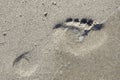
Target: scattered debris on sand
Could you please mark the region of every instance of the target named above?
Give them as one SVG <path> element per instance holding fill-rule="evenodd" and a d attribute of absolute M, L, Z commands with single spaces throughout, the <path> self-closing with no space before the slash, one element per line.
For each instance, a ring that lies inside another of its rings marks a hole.
<path fill-rule="evenodd" d="M 57 5 L 57 3 L 56 2 L 52 2 L 52 5 Z"/>
<path fill-rule="evenodd" d="M 46 12 L 44 12 L 44 16 L 47 17 L 48 13 Z"/>

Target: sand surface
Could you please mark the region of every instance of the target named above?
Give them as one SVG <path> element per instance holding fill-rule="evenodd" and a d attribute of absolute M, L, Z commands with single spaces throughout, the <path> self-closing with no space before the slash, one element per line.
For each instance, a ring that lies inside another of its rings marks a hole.
<path fill-rule="evenodd" d="M 0 0 L 0 80 L 120 80 L 120 0 Z M 91 18 L 96 21 L 100 22 L 104 22 L 104 28 L 99 31 L 93 31 L 85 38 L 83 42 L 77 42 L 75 37 L 76 33 L 75 31 L 59 29 L 53 30 L 54 26 L 59 23 L 64 23 L 65 19 L 70 17 L 75 18 L 85 18 L 83 17 Z M 25 55 L 23 59 L 20 60 L 13 65 L 16 58 L 26 52 L 30 52 Z"/>

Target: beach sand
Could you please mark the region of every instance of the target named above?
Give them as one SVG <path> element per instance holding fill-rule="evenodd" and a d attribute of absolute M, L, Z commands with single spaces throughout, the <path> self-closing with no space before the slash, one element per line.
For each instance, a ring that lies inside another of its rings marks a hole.
<path fill-rule="evenodd" d="M 120 80 L 120 32 L 120 0 L 0 0 L 0 80 Z M 62 28 L 57 29 L 53 29 L 54 25 L 61 23 L 65 23 L 65 19 L 70 18 L 80 18 L 78 19 L 86 18 L 91 18 L 99 23 L 103 22 L 104 26 L 100 31 L 91 31 L 88 36 L 86 36 L 82 42 L 77 42 L 75 37 L 76 31 L 62 29 Z M 21 59 L 17 58 L 21 56 Z M 28 54 L 24 53 L 28 52 Z"/>

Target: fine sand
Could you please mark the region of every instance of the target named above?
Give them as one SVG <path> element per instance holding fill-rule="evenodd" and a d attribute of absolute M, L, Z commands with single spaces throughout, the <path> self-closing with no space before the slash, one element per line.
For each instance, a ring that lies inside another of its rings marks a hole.
<path fill-rule="evenodd" d="M 120 80 L 120 0 L 0 0 L 0 80 Z M 61 23 L 65 23 L 65 19 L 70 18 L 80 18 L 78 19 L 86 18 L 92 18 L 93 20 L 104 24 L 104 26 L 101 30 L 97 31 L 92 31 L 84 38 L 82 42 L 79 42 L 76 36 L 79 32 L 77 31 L 62 28 L 54 29 L 53 28 L 56 24 Z M 24 53 L 28 52 L 28 54 Z"/>

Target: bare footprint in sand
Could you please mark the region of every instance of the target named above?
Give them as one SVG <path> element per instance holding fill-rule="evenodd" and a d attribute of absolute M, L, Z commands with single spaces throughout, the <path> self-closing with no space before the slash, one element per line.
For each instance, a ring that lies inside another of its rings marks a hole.
<path fill-rule="evenodd" d="M 54 53 L 54 50 L 58 48 L 60 52 L 60 50 L 66 53 L 70 53 L 76 56 L 83 55 L 83 56 L 89 52 L 90 51 L 100 47 L 105 41 L 107 37 L 106 38 L 106 34 L 102 28 L 103 28 L 103 24 L 100 24 L 96 22 L 91 19 L 88 19 L 84 18 L 80 20 L 81 19 L 76 19 L 68 18 L 65 23 L 59 24 L 58 24 L 53 28 L 55 31 L 50 38 L 48 43 L 41 51 L 40 49 L 41 54 L 47 51 L 49 52 L 48 47 L 52 48 L 53 46 L 53 50 L 51 49 L 49 50 L 52 50 Z M 30 60 L 32 58 L 29 58 L 29 54 L 31 54 L 33 53 L 32 50 L 31 51 L 23 52 L 23 54 L 19 55 L 13 62 L 13 66 L 15 70 L 15 73 L 21 77 L 29 77 L 34 74 L 40 65 Z M 49 59 L 50 56 L 46 57 Z M 31 55 L 32 56 L 36 54 Z M 34 57 L 36 57 L 35 55 Z"/>
<path fill-rule="evenodd" d="M 104 45 L 105 40 L 106 42 L 107 36 L 104 30 L 105 29 L 102 29 L 104 25 L 92 20 L 93 19 L 83 18 L 81 20 L 77 18 L 75 19 L 71 18 L 67 18 L 65 22 L 55 25 L 56 26 L 52 28 L 55 30 L 56 30 L 54 34 L 55 38 L 55 41 L 58 41 L 60 44 L 60 46 L 62 50 L 63 51 L 74 54 L 76 56 L 82 55 L 83 56 L 88 53 L 92 50 L 99 48 L 103 43 Z"/>
<path fill-rule="evenodd" d="M 32 53 L 32 50 L 31 51 L 26 51 L 26 52 L 24 52 L 20 55 L 14 59 L 14 61 L 13 61 L 13 68 L 14 68 L 14 72 L 18 77 L 23 78 L 23 77 L 30 77 L 36 71 L 39 65 L 38 64 L 34 63 L 35 61 L 31 60 L 31 57 L 30 56 L 33 56 L 31 54 Z M 33 49 L 34 50 L 34 49 Z"/>
<path fill-rule="evenodd" d="M 14 69 L 16 69 L 15 72 L 19 77 L 31 77 L 29 76 L 33 75 L 33 73 L 37 70 L 38 66 L 37 64 L 35 65 L 28 64 L 24 62 L 25 63 L 22 63 L 16 66 L 18 67 Z"/>
<path fill-rule="evenodd" d="M 61 36 L 61 46 L 63 47 L 62 50 L 67 51 L 69 51 L 69 53 L 72 53 L 77 56 L 80 55 L 84 55 L 85 51 L 87 55 L 87 51 L 92 51 L 93 54 L 89 57 L 89 56 L 83 58 L 79 58 L 79 60 L 75 60 L 74 62 L 69 65 L 68 65 L 65 67 L 60 67 L 56 73 L 54 78 L 51 80 L 111 80 L 120 79 L 119 74 L 119 64 L 120 58 L 116 57 L 117 56 L 119 55 L 120 47 L 119 49 L 120 37 L 120 33 L 119 35 L 120 29 L 120 12 L 118 12 L 114 14 L 114 15 L 110 17 L 108 21 L 107 20 L 105 26 L 102 30 L 98 31 L 92 31 L 84 38 L 82 42 L 78 42 L 75 40 L 78 40 L 78 36 L 76 39 L 76 30 L 74 34 L 74 30 L 70 30 L 70 29 L 63 31 L 65 27 L 59 27 L 57 31 L 57 28 L 55 34 L 65 34 Z M 59 35 L 55 36 L 58 37 Z"/>

